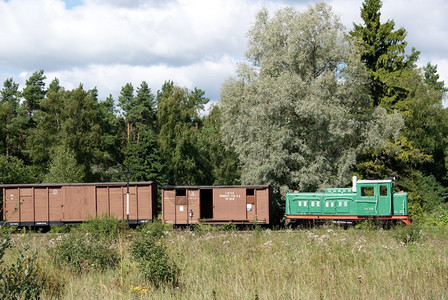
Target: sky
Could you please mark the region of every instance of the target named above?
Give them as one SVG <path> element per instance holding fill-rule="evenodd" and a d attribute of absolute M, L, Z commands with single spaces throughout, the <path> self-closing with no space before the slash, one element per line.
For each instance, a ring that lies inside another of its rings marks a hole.
<path fill-rule="evenodd" d="M 145 80 L 155 94 L 166 80 L 172 80 L 177 85 L 191 90 L 196 87 L 205 91 L 205 95 L 213 102 L 218 100 L 220 87 L 225 80 L 235 74 L 237 63 L 244 60 L 244 53 L 247 47 L 247 32 L 253 24 L 257 12 L 265 6 L 272 14 L 277 10 L 290 5 L 300 12 L 318 1 L 267 0 L 62 0 L 0 0 L 0 83 L 11 77 L 23 88 L 26 80 L 34 71 L 44 69 L 47 86 L 54 78 L 58 78 L 61 86 L 69 90 L 82 84 L 85 90 L 97 87 L 100 101 L 111 95 L 117 100 L 122 87 L 129 82 L 136 88 Z M 438 66 L 439 77 L 448 85 L 448 0 L 383 0 L 381 15 L 383 23 L 390 19 L 395 21 L 395 29 L 402 27 L 407 31 L 408 52 L 414 47 L 421 52 L 418 66 L 424 66 L 428 62 Z M 360 11 L 362 0 L 333 0 L 328 2 L 349 32 L 353 27 L 353 23 L 361 24 Z"/>

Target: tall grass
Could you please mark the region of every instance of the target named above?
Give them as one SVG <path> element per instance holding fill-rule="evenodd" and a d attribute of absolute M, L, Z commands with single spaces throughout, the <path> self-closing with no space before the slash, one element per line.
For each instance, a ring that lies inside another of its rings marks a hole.
<path fill-rule="evenodd" d="M 89 299 L 93 298 L 120 299 L 150 298 L 155 299 L 361 299 L 448 299 L 448 227 L 435 230 L 422 229 L 416 240 L 404 242 L 401 238 L 404 234 L 395 229 L 386 231 L 382 230 L 325 228 L 291 231 L 272 231 L 268 230 L 243 232 L 233 231 L 226 232 L 204 231 L 199 234 L 193 231 L 164 231 L 162 238 L 169 258 L 179 267 L 177 287 L 167 286 L 157 288 L 139 271 L 138 264 L 131 256 L 131 244 L 138 234 L 125 234 L 123 242 L 123 289 L 120 283 L 120 267 L 112 268 L 105 271 L 77 274 L 65 271 L 63 266 L 51 265 L 47 249 L 50 240 L 57 239 L 57 235 L 48 234 L 15 236 L 16 242 L 30 243 L 40 249 L 39 258 L 47 263 L 46 268 L 50 267 L 64 274 L 64 285 L 60 295 L 62 299 Z M 50 298 L 44 293 L 43 298 Z"/>

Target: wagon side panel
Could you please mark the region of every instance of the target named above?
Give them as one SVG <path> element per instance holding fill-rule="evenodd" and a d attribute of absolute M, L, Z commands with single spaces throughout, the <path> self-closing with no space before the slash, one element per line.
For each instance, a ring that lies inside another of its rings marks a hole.
<path fill-rule="evenodd" d="M 100 217 L 105 216 L 110 217 L 110 212 L 109 191 L 109 187 L 100 187 L 100 186 L 96 188 L 96 196 L 97 216 Z"/>
<path fill-rule="evenodd" d="M 271 209 L 270 196 L 270 190 L 267 188 L 263 189 L 257 189 L 255 192 L 257 207 L 257 220 L 264 223 L 269 224 L 270 222 Z"/>
<path fill-rule="evenodd" d="M 36 225 L 48 225 L 49 223 L 49 194 L 50 190 L 46 187 L 39 187 L 34 189 L 35 209 L 35 219 Z"/>
<path fill-rule="evenodd" d="M 96 205 L 95 201 L 96 195 L 95 190 L 96 186 L 63 186 L 63 221 L 68 222 L 78 222 L 83 221 L 91 217 L 96 217 Z"/>
<path fill-rule="evenodd" d="M 152 219 L 152 194 L 151 187 L 150 185 L 147 185 L 143 186 L 137 186 L 137 218 L 135 219 L 141 220 L 145 220 Z"/>
<path fill-rule="evenodd" d="M 63 192 L 62 191 L 62 187 L 56 187 L 54 188 L 49 188 L 49 195 L 48 193 L 49 201 L 49 216 L 50 224 L 58 224 L 62 222 L 63 216 L 63 209 L 62 196 Z"/>
<path fill-rule="evenodd" d="M 33 225 L 34 221 L 34 188 L 32 187 L 28 187 L 24 188 L 19 188 L 20 210 L 19 208 L 20 216 L 20 222 L 25 224 L 22 225 Z"/>
<path fill-rule="evenodd" d="M 124 219 L 124 211 L 125 213 L 124 201 L 126 200 L 123 196 L 123 190 L 126 190 L 121 187 L 110 187 L 109 190 L 109 199 L 110 215 L 115 217 L 116 218 L 120 219 Z"/>
<path fill-rule="evenodd" d="M 3 216 L 4 220 L 10 223 L 16 223 L 20 222 L 19 201 L 19 189 L 17 188 L 5 188 L 3 204 L 4 209 L 3 212 Z"/>
<path fill-rule="evenodd" d="M 162 223 L 167 224 L 174 224 L 176 220 L 176 215 L 175 194 L 175 190 L 166 190 L 162 189 Z"/>
<path fill-rule="evenodd" d="M 246 188 L 215 188 L 213 191 L 213 203 L 214 207 L 213 214 L 213 219 L 217 221 L 235 221 L 246 220 Z"/>

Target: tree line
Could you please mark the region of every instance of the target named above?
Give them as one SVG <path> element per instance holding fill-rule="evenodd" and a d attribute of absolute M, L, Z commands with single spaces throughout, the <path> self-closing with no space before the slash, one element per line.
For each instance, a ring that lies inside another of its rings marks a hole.
<path fill-rule="evenodd" d="M 191 91 L 174 85 L 173 81 L 167 81 L 155 95 L 146 82 L 142 82 L 136 89 L 130 82 L 123 86 L 116 102 L 111 95 L 103 101 L 98 101 L 98 93 L 96 89 L 84 90 L 82 85 L 72 90 L 65 90 L 55 78 L 46 89 L 44 71 L 40 70 L 32 74 L 27 80 L 24 88 L 20 91 L 18 84 L 11 79 L 6 80 L 1 91 L 1 108 L 0 112 L 1 124 L 0 149 L 1 183 L 62 182 L 95 182 L 124 180 L 124 169 L 132 170 L 131 181 L 156 181 L 162 184 L 179 184 L 183 185 L 204 184 L 236 184 L 239 179 L 239 168 L 236 156 L 224 148 L 221 142 L 219 126 L 220 112 L 216 105 L 207 116 L 201 114 L 209 99 L 205 98 L 204 91 L 197 89 Z"/>
<path fill-rule="evenodd" d="M 320 2 L 302 12 L 289 8 L 279 10 L 271 17 L 265 8 L 258 13 L 248 35 L 248 45 L 245 61 L 237 66 L 236 75 L 222 83 L 220 100 L 205 114 L 204 109 L 209 100 L 202 89 L 187 90 L 167 80 L 155 94 L 144 80 L 137 88 L 130 83 L 123 85 L 118 99 L 109 98 L 99 101 L 97 89 L 85 90 L 82 85 L 72 91 L 61 87 L 56 77 L 46 88 L 44 70 L 37 71 L 28 78 L 23 89 L 11 78 L 4 82 L 0 97 L 0 183 L 124 181 L 123 170 L 130 169 L 134 181 L 154 180 L 161 184 L 182 185 L 271 184 L 277 203 L 281 205 L 281 195 L 290 190 L 313 191 L 331 186 L 349 185 L 352 173 L 361 178 L 397 177 L 398 188 L 409 192 L 411 214 L 419 215 L 445 205 L 447 194 L 448 115 L 443 103 L 448 90 L 437 74 L 437 66 L 430 63 L 421 68 L 417 66 L 420 52 L 413 48 L 407 53 L 406 31 L 403 27 L 396 30 L 393 20 L 381 21 L 381 0 L 364 0 L 361 9 L 362 23 L 347 31 L 327 3 Z"/>

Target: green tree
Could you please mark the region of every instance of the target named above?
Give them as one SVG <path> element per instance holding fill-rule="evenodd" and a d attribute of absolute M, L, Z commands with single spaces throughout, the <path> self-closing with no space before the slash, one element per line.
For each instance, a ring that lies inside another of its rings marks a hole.
<path fill-rule="evenodd" d="M 101 128 L 99 121 L 101 114 L 98 103 L 93 94 L 84 90 L 81 85 L 78 88 L 67 92 L 63 89 L 53 89 L 49 90 L 47 96 L 40 104 L 40 110 L 34 113 L 38 118 L 38 122 L 35 128 L 30 130 L 30 143 L 29 147 L 34 166 L 37 168 L 42 177 L 49 171 L 50 163 L 54 158 L 60 146 L 63 145 L 67 151 L 71 151 L 75 156 L 77 163 L 83 167 L 85 172 L 81 179 L 87 181 L 94 181 L 99 177 L 95 175 L 96 167 L 102 163 L 104 155 L 101 146 Z"/>
<path fill-rule="evenodd" d="M 233 147 L 241 160 L 242 184 L 271 184 L 278 195 L 297 188 L 303 191 L 311 191 L 330 185 L 348 183 L 359 152 L 366 147 L 380 147 L 384 145 L 385 137 L 397 137 L 403 122 L 399 114 L 387 115 L 383 108 L 374 108 L 366 89 L 367 75 L 356 48 L 349 43 L 339 19 L 325 3 L 319 3 L 302 13 L 289 8 L 279 10 L 271 19 L 265 9 L 258 13 L 254 25 L 249 32 L 249 47 L 246 53 L 249 63 L 241 64 L 237 71 L 237 77 L 227 80 L 222 87 L 220 104 L 223 119 L 222 130 L 225 144 Z"/>
<path fill-rule="evenodd" d="M 448 88 L 445 85 L 444 81 L 439 81 L 440 76 L 438 75 L 437 70 L 437 65 L 433 65 L 429 62 L 424 68 L 423 66 L 424 77 L 424 81 L 427 86 L 432 90 L 439 93 L 439 97 L 443 99 L 447 92 L 448 92 Z"/>
<path fill-rule="evenodd" d="M 202 119 L 199 113 L 210 99 L 204 97 L 204 92 L 198 89 L 191 91 L 174 86 L 172 80 L 164 83 L 161 90 L 157 94 L 158 107 L 157 114 L 157 119 L 159 131 L 158 136 L 158 141 L 163 167 L 164 183 L 168 184 L 185 185 L 199 184 L 206 181 L 207 171 L 208 173 L 207 165 L 201 153 L 198 143 L 198 137 Z"/>
<path fill-rule="evenodd" d="M 0 139 L 1 153 L 5 153 L 7 155 L 12 155 L 17 154 L 18 150 L 20 149 L 19 145 L 20 145 L 17 133 L 21 132 L 16 130 L 17 120 L 19 117 L 20 95 L 19 90 L 19 85 L 10 78 L 5 81 L 0 95 L 1 99 L 0 104 L 0 129 L 1 127 L 0 135 Z"/>
<path fill-rule="evenodd" d="M 98 102 L 87 92 L 81 86 L 74 90 L 66 92 L 63 114 L 62 133 L 61 139 L 66 147 L 74 152 L 77 162 L 85 167 L 86 176 L 83 180 L 90 181 L 96 180 L 92 168 L 96 163 L 101 158 L 102 154 L 100 150 L 101 134 L 101 127 L 98 121 L 97 116 Z"/>
<path fill-rule="evenodd" d="M 131 178 L 134 181 L 155 181 L 159 182 L 161 167 L 159 151 L 157 147 L 157 136 L 153 131 L 149 130 L 147 131 L 142 131 L 139 138 L 139 142 L 126 145 L 123 152 L 125 158 L 123 164 L 128 169 L 132 171 Z"/>
<path fill-rule="evenodd" d="M 123 134 L 122 126 L 113 98 L 110 94 L 105 100 L 98 103 L 97 114 L 97 121 L 101 128 L 100 145 L 100 149 L 101 156 L 99 161 L 94 167 L 95 169 L 96 179 L 102 182 L 111 181 L 116 181 L 121 180 L 122 174 L 122 169 L 120 166 L 123 161 L 122 144 L 123 140 L 122 132 Z"/>
<path fill-rule="evenodd" d="M 74 153 L 72 149 L 67 148 L 63 145 L 57 146 L 54 150 L 52 158 L 50 165 L 49 172 L 45 176 L 43 182 L 48 183 L 71 183 L 82 182 L 84 181 L 85 173 L 84 166 L 78 164 Z"/>
<path fill-rule="evenodd" d="M 126 125 L 126 143 L 123 149 L 124 158 L 123 165 L 128 169 L 132 171 L 132 180 L 144 181 L 149 180 L 157 180 L 159 172 L 161 167 L 160 163 L 159 152 L 157 148 L 157 136 L 155 132 L 155 97 L 152 93 L 147 83 L 143 81 L 136 91 L 136 95 L 134 97 L 134 89 L 131 83 L 128 83 L 122 88 L 119 99 L 119 106 L 121 107 L 124 118 L 124 122 Z"/>
<path fill-rule="evenodd" d="M 45 98 L 40 103 L 40 110 L 34 113 L 39 115 L 38 122 L 35 127 L 28 130 L 29 134 L 28 139 L 29 141 L 28 148 L 33 164 L 42 176 L 48 171 L 49 164 L 51 159 L 52 151 L 56 146 L 61 144 L 62 136 L 62 125 L 64 121 L 65 99 L 66 92 L 60 87 L 57 79 L 54 79 L 51 84 Z"/>
<path fill-rule="evenodd" d="M 218 105 L 213 105 L 208 115 L 204 117 L 203 126 L 200 131 L 200 137 L 199 144 L 209 167 L 206 169 L 210 171 L 210 173 L 203 184 L 216 185 L 236 185 L 240 183 L 241 172 L 238 157 L 232 147 L 226 147 L 222 140 L 221 126 L 222 112 Z"/>
<path fill-rule="evenodd" d="M 361 18 L 365 24 L 354 24 L 354 28 L 349 34 L 356 39 L 357 43 L 361 50 L 361 58 L 367 67 L 370 80 L 370 92 L 373 98 L 374 106 L 380 106 L 392 111 L 395 109 L 402 110 L 406 109 L 404 101 L 412 91 L 412 88 L 406 87 L 402 83 L 404 75 L 402 71 L 413 67 L 417 59 L 420 52 L 413 49 L 410 55 L 405 55 L 405 49 L 407 45 L 405 38 L 407 34 L 404 28 L 394 30 L 395 24 L 392 19 L 382 24 L 380 19 L 381 15 L 380 10 L 382 6 L 381 0 L 365 0 L 362 5 L 361 12 Z"/>
<path fill-rule="evenodd" d="M 435 69 L 428 65 L 420 70 L 415 70 L 412 77 L 409 78 L 407 84 L 413 88 L 414 92 L 408 98 L 409 103 L 408 110 L 404 112 L 406 129 L 402 133 L 415 148 L 430 156 L 431 159 L 427 160 L 422 165 L 414 166 L 425 174 L 430 175 L 434 175 L 437 180 L 443 181 L 447 174 L 446 157 L 448 149 L 448 116 L 447 111 L 443 106 L 443 100 L 446 93 L 446 89 L 443 82 L 437 82 L 438 76 Z"/>
<path fill-rule="evenodd" d="M 0 184 L 16 184 L 29 183 L 33 183 L 35 179 L 27 166 L 25 166 L 24 162 L 20 159 L 16 157 L 12 156 L 7 156 L 0 153 Z"/>
<path fill-rule="evenodd" d="M 25 100 L 25 104 L 26 108 L 29 113 L 30 117 L 32 116 L 33 112 L 40 108 L 40 103 L 45 97 L 46 93 L 44 79 L 45 81 L 46 77 L 43 70 L 40 70 L 33 73 L 26 81 L 26 85 L 22 92 L 22 95 Z"/>
<path fill-rule="evenodd" d="M 119 104 L 117 105 L 121 108 L 126 124 L 126 133 L 127 131 L 126 139 L 127 143 L 129 143 L 131 138 L 130 137 L 132 124 L 130 119 L 129 116 L 131 113 L 132 109 L 134 105 L 134 89 L 132 84 L 131 83 L 127 83 L 121 90 L 120 95 L 118 99 Z"/>

